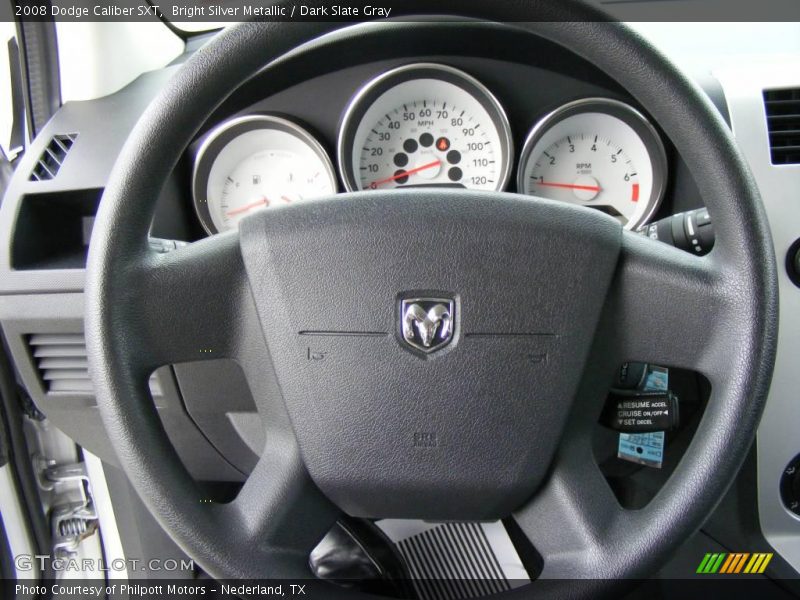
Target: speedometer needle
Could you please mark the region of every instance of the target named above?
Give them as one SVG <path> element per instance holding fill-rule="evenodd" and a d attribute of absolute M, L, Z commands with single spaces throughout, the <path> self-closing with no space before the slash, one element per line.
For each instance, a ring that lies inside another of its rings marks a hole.
<path fill-rule="evenodd" d="M 234 216 L 238 214 L 246 212 L 256 207 L 263 205 L 269 205 L 269 201 L 265 196 L 259 200 L 241 207 L 237 209 L 230 211 L 225 214 L 228 216 Z"/>
<path fill-rule="evenodd" d="M 405 177 L 407 177 L 416 173 L 441 165 L 441 160 L 436 160 L 426 164 L 407 171 L 405 171 L 384 179 L 372 182 L 369 187 L 373 189 L 378 186 Z"/>
<path fill-rule="evenodd" d="M 591 191 L 596 192 L 600 192 L 601 188 L 597 186 L 580 185 L 550 182 L 545 182 L 537 180 L 535 182 L 536 185 L 553 187 L 560 188 L 579 190 Z"/>

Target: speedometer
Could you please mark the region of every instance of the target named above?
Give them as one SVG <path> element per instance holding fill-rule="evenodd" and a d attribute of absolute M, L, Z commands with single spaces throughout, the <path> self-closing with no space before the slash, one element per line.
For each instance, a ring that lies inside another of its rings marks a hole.
<path fill-rule="evenodd" d="M 445 65 L 422 63 L 398 68 L 381 75 L 364 86 L 349 105 L 340 129 L 338 148 L 342 176 L 348 191 L 426 186 L 450 187 L 497 191 L 505 188 L 509 178 L 513 151 L 508 121 L 500 104 L 482 84 L 466 73 Z"/>
<path fill-rule="evenodd" d="M 664 192 L 667 166 L 664 148 L 656 131 L 640 112 L 619 101 L 600 98 L 590 98 L 569 103 L 549 114 L 534 126 L 524 146 L 518 172 L 518 190 L 525 194 L 584 205 L 602 210 L 617 218 L 628 229 L 633 229 L 645 223 L 658 208 Z"/>

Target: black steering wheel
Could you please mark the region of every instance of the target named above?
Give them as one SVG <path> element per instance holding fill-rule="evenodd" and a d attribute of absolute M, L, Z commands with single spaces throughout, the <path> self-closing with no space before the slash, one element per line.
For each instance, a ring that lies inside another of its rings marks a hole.
<path fill-rule="evenodd" d="M 715 249 L 702 259 L 624 231 L 615 220 L 597 211 L 508 193 L 426 190 L 349 194 L 253 215 L 242 222 L 239 232 L 214 236 L 161 256 L 150 250 L 147 237 L 159 192 L 192 138 L 219 103 L 269 62 L 322 34 L 357 35 L 336 23 L 245 23 L 224 31 L 183 66 L 141 118 L 118 159 L 102 200 L 91 244 L 86 295 L 86 323 L 91 369 L 105 426 L 129 479 L 168 534 L 216 578 L 309 578 L 308 553 L 344 511 L 352 516 L 463 520 L 514 518 L 543 558 L 543 572 L 533 588 L 539 595 L 562 595 L 564 580 L 595 579 L 582 593 L 597 592 L 598 582 L 647 576 L 704 521 L 734 477 L 752 441 L 766 397 L 774 360 L 777 314 L 776 268 L 768 226 L 755 184 L 723 121 L 701 92 L 643 39 L 576 0 L 461 0 L 457 2 L 404 2 L 403 14 L 441 14 L 503 22 L 556 43 L 589 60 L 627 89 L 656 119 L 689 166 L 715 223 Z M 622 509 L 594 462 L 590 441 L 612 373 L 628 359 L 697 370 L 711 382 L 712 394 L 695 438 L 669 481 L 645 509 Z M 148 376 L 161 365 L 223 357 L 237 360 L 246 375 L 266 431 L 266 447 L 234 502 L 208 505 L 169 443 L 148 391 Z M 403 347 L 400 300 L 414 294 L 452 299 L 453 337 L 448 349 L 428 356 Z M 309 351 L 324 345 L 325 361 L 309 361 Z"/>

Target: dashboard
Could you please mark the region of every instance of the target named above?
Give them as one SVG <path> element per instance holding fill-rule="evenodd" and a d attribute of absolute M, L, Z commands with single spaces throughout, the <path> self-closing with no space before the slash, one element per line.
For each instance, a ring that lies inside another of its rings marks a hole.
<path fill-rule="evenodd" d="M 374 189 L 420 186 L 439 186 L 508 191 L 594 207 L 634 229 L 673 214 L 704 206 L 684 159 L 636 99 L 588 62 L 562 48 L 494 24 L 430 23 L 409 27 L 399 24 L 368 28 L 332 47 L 325 37 L 271 64 L 228 97 L 200 128 L 161 194 L 151 236 L 186 243 L 234 229 L 251 213 L 347 193 L 364 196 Z M 35 403 L 74 440 L 112 464 L 117 462 L 105 436 L 83 362 L 71 362 L 69 377 L 57 380 L 58 369 L 43 366 L 59 349 L 80 354 L 86 253 L 94 216 L 113 164 L 138 118 L 178 68 L 177 64 L 146 74 L 112 96 L 64 105 L 32 144 L 19 167 L 0 211 L 0 237 L 11 242 L 0 247 L 0 320 L 20 376 Z M 151 387 L 164 424 L 190 473 L 205 481 L 242 481 L 251 470 L 262 442 L 253 401 L 240 370 L 224 360 L 164 367 L 152 376 Z M 797 238 L 796 195 L 800 185 L 796 164 L 777 168 L 769 160 L 762 89 L 800 85 L 790 68 L 743 72 L 732 66 L 714 78 L 700 79 L 706 94 L 733 129 L 760 183 L 780 259 Z M 785 321 L 798 312 L 797 289 L 781 270 L 781 342 L 772 393 L 763 422 L 770 435 L 759 435 L 758 488 L 761 522 L 772 543 L 800 568 L 800 520 L 785 509 L 778 486 L 783 469 L 800 449 L 791 443 L 799 418 L 796 323 Z M 30 175 L 54 139 L 70 138 L 68 154 L 54 177 L 38 181 Z"/>
<path fill-rule="evenodd" d="M 258 77 L 231 96 L 206 123 L 175 172 L 175 192 L 186 198 L 164 198 L 173 220 L 156 218 L 153 235 L 190 241 L 232 229 L 248 214 L 341 193 L 428 186 L 518 192 L 547 199 L 590 206 L 616 217 L 627 229 L 637 229 L 659 217 L 702 207 L 696 187 L 679 155 L 653 121 L 631 97 L 591 65 L 562 48 L 484 24 L 431 24 L 410 32 L 391 29 L 389 42 L 381 44 L 369 34 L 359 41 L 370 49 L 367 53 L 340 41 L 335 54 L 326 52 L 325 40 L 269 67 L 270 77 Z M 467 41 L 472 34 L 485 52 L 473 52 Z M 725 106 L 714 86 L 710 91 L 724 115 Z M 522 45 L 531 59 L 521 64 L 518 51 Z M 413 37 L 414 56 L 401 52 Z M 297 69 L 307 76 L 298 84 Z M 442 29 L 454 34 L 436 37 Z"/>
<path fill-rule="evenodd" d="M 239 221 L 254 212 L 347 193 L 367 193 L 371 190 L 430 186 L 512 192 L 593 207 L 618 219 L 628 229 L 637 230 L 657 219 L 704 206 L 687 167 L 668 139 L 636 100 L 588 62 L 560 47 L 490 23 L 418 23 L 413 32 L 393 25 L 361 37 L 358 44 L 341 39 L 332 53 L 323 39 L 278 62 L 231 95 L 207 121 L 175 170 L 174 187 L 165 191 L 153 228 L 153 236 L 190 241 L 236 228 Z M 724 117 L 727 109 L 716 84 L 706 90 Z"/>
<path fill-rule="evenodd" d="M 588 62 L 561 47 L 496 24 L 433 22 L 362 27 L 359 35 L 330 41 L 325 36 L 269 65 L 231 94 L 207 119 L 183 153 L 160 195 L 150 234 L 166 248 L 229 231 L 254 211 L 273 211 L 297 202 L 320 201 L 342 193 L 365 198 L 373 188 L 440 186 L 510 191 L 595 207 L 617 218 L 628 228 L 703 205 L 686 164 L 662 131 L 631 95 Z M 48 365 L 82 351 L 84 268 L 94 217 L 111 169 L 138 118 L 189 53 L 170 66 L 145 74 L 115 94 L 89 101 L 67 103 L 49 122 L 24 157 L 0 213 L 0 235 L 12 242 L 0 248 L 2 309 L 0 318 L 21 375 L 34 400 L 75 440 L 103 458 L 116 462 L 100 423 L 84 359 L 66 372 Z M 246 478 L 263 444 L 252 397 L 240 369 L 224 360 L 163 367 L 150 379 L 160 413 L 190 471 L 203 480 L 237 481 Z M 52 141 L 70 138 L 68 153 L 53 178 L 31 177 Z M 725 115 L 718 86 L 706 89 Z"/>
<path fill-rule="evenodd" d="M 433 22 L 362 27 L 359 35 L 330 41 L 326 36 L 269 65 L 231 94 L 207 119 L 177 163 L 160 196 L 150 235 L 173 246 L 231 230 L 250 213 L 348 193 L 365 198 L 373 187 L 445 186 L 527 193 L 557 201 L 589 205 L 613 215 L 630 228 L 672 214 L 702 207 L 701 197 L 681 155 L 632 96 L 588 62 L 561 47 L 497 24 Z M 145 74 L 115 94 L 89 101 L 67 103 L 46 126 L 27 153 L 8 192 L 0 217 L 0 235 L 12 241 L 0 250 L 0 263 L 7 265 L 0 282 L 4 313 L 0 317 L 21 374 L 36 404 L 61 418 L 59 426 L 90 450 L 114 462 L 102 429 L 84 365 L 61 381 L 61 370 L 48 370 L 40 354 L 60 351 L 62 341 L 81 342 L 85 264 L 94 215 L 113 164 L 138 118 L 178 68 L 177 64 Z M 235 365 L 212 362 L 168 366 L 154 374 L 162 416 L 173 423 L 186 445 L 178 449 L 196 475 L 207 480 L 241 480 L 253 466 L 261 441 L 248 388 Z M 30 176 L 55 136 L 72 136 L 68 155 L 53 178 L 36 180 Z M 725 115 L 718 86 L 706 89 Z M 232 405 L 220 406 L 220 395 L 237 399 Z M 52 340 L 58 348 L 39 346 Z"/>
<path fill-rule="evenodd" d="M 239 116 L 219 124 L 207 135 L 194 160 L 192 188 L 196 215 L 210 234 L 235 228 L 240 220 L 253 212 L 335 194 L 340 180 L 347 192 L 416 187 L 438 187 L 498 191 L 506 190 L 513 174 L 517 190 L 528 195 L 588 206 L 607 212 L 631 230 L 644 224 L 660 205 L 666 185 L 667 163 L 663 144 L 653 125 L 638 110 L 622 101 L 599 97 L 575 99 L 542 116 L 525 135 L 519 160 L 515 162 L 513 136 L 503 105 L 485 85 L 464 71 L 441 63 L 409 63 L 389 70 L 364 83 L 348 103 L 338 129 L 335 164 L 315 135 L 290 115 L 254 114 Z"/>

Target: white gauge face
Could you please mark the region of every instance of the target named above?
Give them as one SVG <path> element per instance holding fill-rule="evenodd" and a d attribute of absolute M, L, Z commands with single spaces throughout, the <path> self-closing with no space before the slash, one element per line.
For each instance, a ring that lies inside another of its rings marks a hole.
<path fill-rule="evenodd" d="M 307 132 L 291 122 L 274 117 L 256 116 L 233 121 L 211 136 L 201 152 L 195 171 L 195 202 L 201 219 L 211 233 L 235 229 L 240 220 L 258 210 L 271 209 L 336 193 L 336 182 L 331 163 L 321 146 Z"/>
<path fill-rule="evenodd" d="M 655 151 L 657 161 L 663 161 L 663 151 L 658 140 L 650 140 L 650 149 L 640 135 L 648 130 L 636 130 L 625 120 L 619 116 L 602 112 L 594 112 L 587 102 L 586 112 L 574 112 L 561 118 L 546 119 L 534 129 L 524 151 L 518 182 L 520 190 L 526 194 L 598 208 L 618 218 L 625 227 L 631 229 L 640 225 L 650 217 L 659 203 L 663 184 L 663 167 L 656 168 L 651 153 Z M 619 103 L 614 103 L 615 108 L 626 106 Z M 638 118 L 643 118 L 634 112 L 630 112 Z"/>
<path fill-rule="evenodd" d="M 499 190 L 505 187 L 509 174 L 511 147 L 507 121 L 498 103 L 477 81 L 459 71 L 438 65 L 414 65 L 390 72 L 367 86 L 354 103 L 360 104 L 361 113 L 354 135 L 348 129 L 354 126 L 352 114 L 345 121 L 340 139 L 340 150 L 347 187 L 353 190 L 373 190 L 420 186 L 458 187 L 481 190 Z M 393 78 L 407 79 L 393 83 Z"/>

